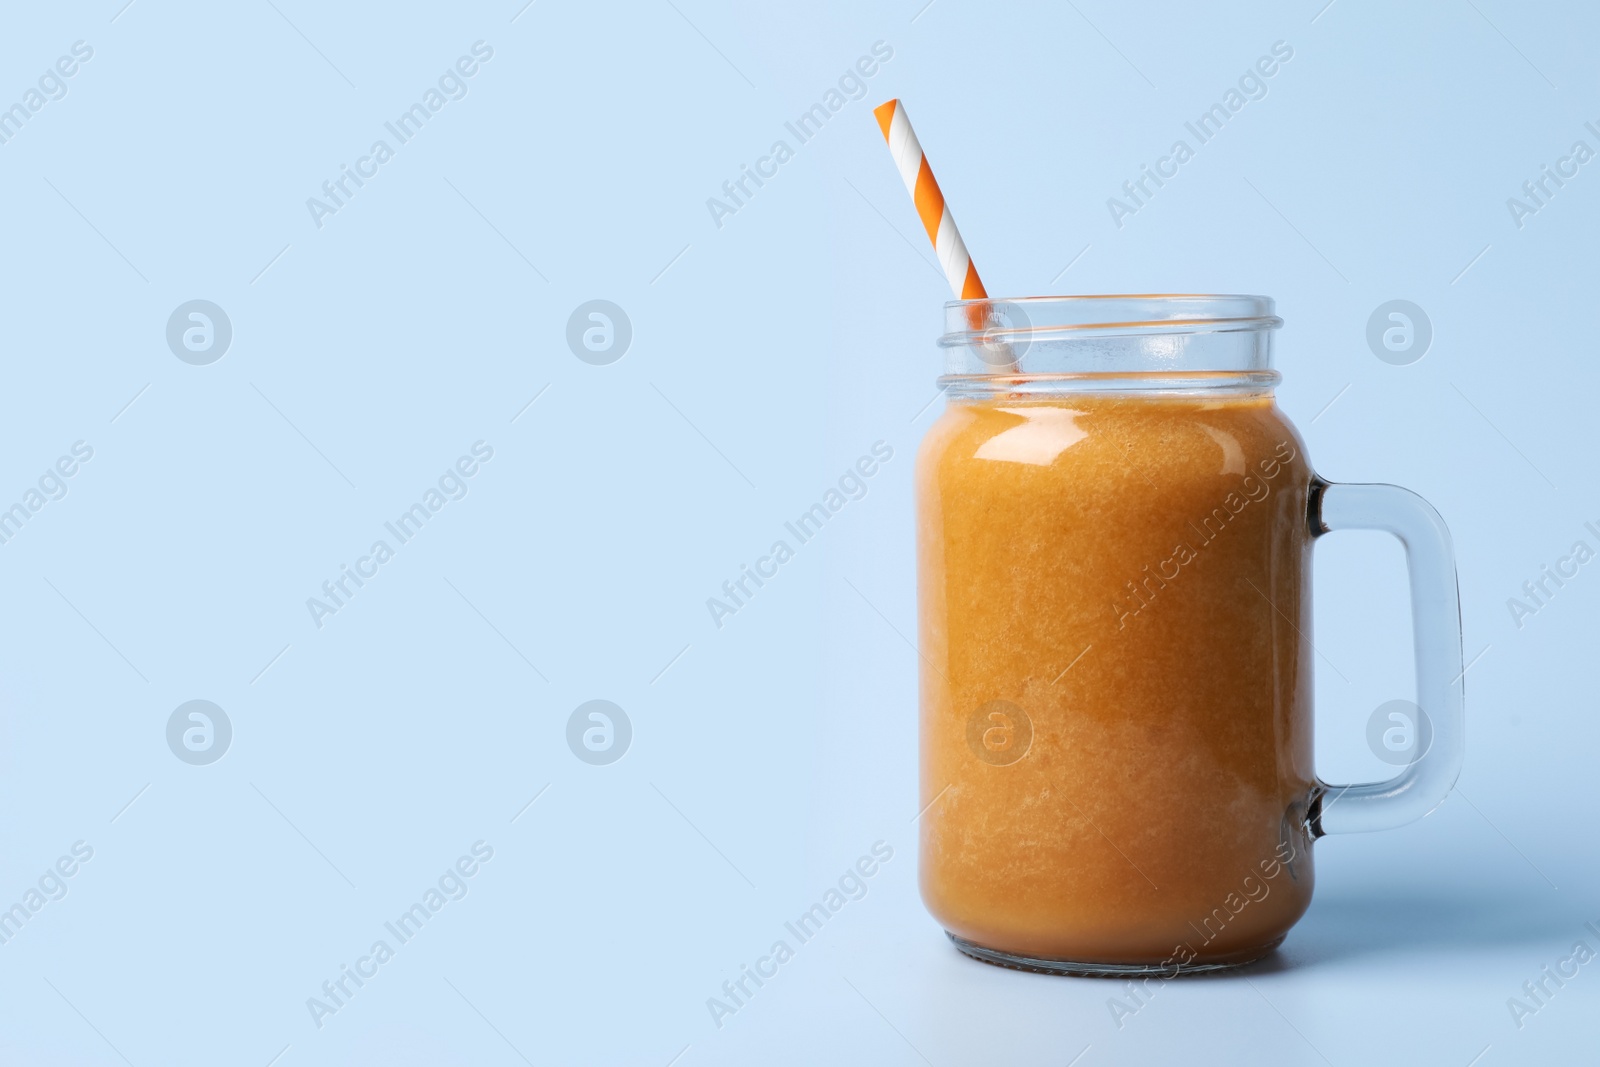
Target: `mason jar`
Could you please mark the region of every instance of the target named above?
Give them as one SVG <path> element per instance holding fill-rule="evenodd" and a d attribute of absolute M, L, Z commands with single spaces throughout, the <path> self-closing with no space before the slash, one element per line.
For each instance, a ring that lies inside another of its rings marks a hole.
<path fill-rule="evenodd" d="M 1314 474 L 1304 441 L 1274 401 L 1274 302 L 1261 296 L 1138 295 L 950 302 L 946 307 L 947 408 L 923 438 L 916 464 L 921 710 L 920 886 L 925 905 L 963 952 L 993 963 L 1067 974 L 1176 974 L 1240 965 L 1268 953 L 1308 908 L 1314 883 L 1312 843 L 1323 834 L 1395 827 L 1427 813 L 1450 791 L 1463 759 L 1461 635 L 1452 549 L 1444 522 L 1421 498 L 1391 485 L 1331 485 Z M 1407 550 L 1416 644 L 1418 735 L 1427 735 L 1399 775 L 1386 782 L 1334 787 L 1313 771 L 1311 547 L 1327 531 L 1349 528 L 1387 529 Z"/>

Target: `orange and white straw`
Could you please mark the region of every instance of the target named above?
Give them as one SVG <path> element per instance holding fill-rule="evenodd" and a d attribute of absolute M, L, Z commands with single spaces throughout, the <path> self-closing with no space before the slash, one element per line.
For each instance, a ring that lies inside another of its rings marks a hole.
<path fill-rule="evenodd" d="M 985 299 L 987 294 L 900 101 L 896 97 L 873 110 L 902 180 L 912 196 L 917 213 L 934 247 L 936 256 L 952 290 L 959 299 Z"/>

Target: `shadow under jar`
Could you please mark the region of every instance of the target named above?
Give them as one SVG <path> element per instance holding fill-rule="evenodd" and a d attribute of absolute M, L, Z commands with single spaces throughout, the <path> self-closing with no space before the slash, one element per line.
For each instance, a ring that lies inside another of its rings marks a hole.
<path fill-rule="evenodd" d="M 1311 841 L 1325 833 L 1386 828 L 1419 818 L 1445 797 L 1462 762 L 1461 650 L 1454 566 L 1445 525 L 1422 499 L 1390 485 L 1330 485 L 1313 474 L 1302 439 L 1275 404 L 1270 354 L 1276 319 L 1269 298 L 1245 296 L 1132 296 L 960 301 L 947 305 L 948 407 L 922 441 L 916 468 L 921 686 L 921 890 L 926 906 L 964 952 L 990 962 L 1057 973 L 1114 975 L 1205 971 L 1245 963 L 1269 952 L 1308 908 L 1313 885 Z M 1311 544 L 1333 528 L 1388 529 L 1407 547 L 1417 639 L 1418 702 L 1431 728 L 1431 744 L 1389 782 L 1330 787 L 1312 769 Z"/>

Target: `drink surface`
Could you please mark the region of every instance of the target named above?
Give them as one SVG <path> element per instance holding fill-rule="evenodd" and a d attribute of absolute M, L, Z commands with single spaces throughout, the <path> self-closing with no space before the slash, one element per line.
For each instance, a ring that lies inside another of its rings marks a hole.
<path fill-rule="evenodd" d="M 926 905 L 947 930 L 978 945 L 1018 955 L 1084 962 L 1163 966 L 1251 959 L 1277 942 L 1308 906 L 1312 887 L 1311 852 L 1303 825 L 1312 772 L 1308 495 L 1311 475 L 1301 440 L 1268 395 L 1223 398 L 1085 394 L 953 401 L 922 442 L 917 467 L 922 750 L 921 888 Z"/>

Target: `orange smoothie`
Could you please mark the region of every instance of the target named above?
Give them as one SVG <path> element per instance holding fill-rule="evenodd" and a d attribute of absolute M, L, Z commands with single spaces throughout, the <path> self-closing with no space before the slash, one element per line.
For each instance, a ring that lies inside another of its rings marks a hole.
<path fill-rule="evenodd" d="M 922 442 L 916 468 L 921 672 L 921 891 L 928 910 L 962 945 L 1050 963 L 1179 970 L 1246 961 L 1268 952 L 1308 907 L 1313 879 L 1305 810 L 1312 789 L 1309 468 L 1302 441 L 1267 393 L 1193 396 L 1088 393 L 953 400 Z"/>

